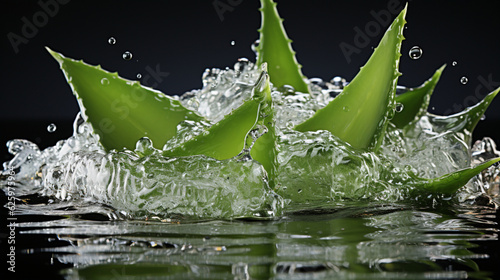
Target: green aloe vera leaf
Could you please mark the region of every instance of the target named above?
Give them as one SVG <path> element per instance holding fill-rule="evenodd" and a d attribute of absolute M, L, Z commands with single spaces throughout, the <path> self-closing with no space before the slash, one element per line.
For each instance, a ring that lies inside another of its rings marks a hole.
<path fill-rule="evenodd" d="M 111 73 L 104 70 L 99 66 L 92 66 L 85 63 L 68 58 L 47 48 L 49 52 L 59 64 L 78 101 L 82 113 L 85 119 L 90 122 L 94 130 L 100 137 L 101 144 L 108 150 L 126 148 L 130 150 L 134 149 L 138 140 L 143 137 L 147 137 L 151 139 L 155 148 L 161 149 L 166 142 L 176 134 L 177 124 L 185 120 L 199 121 L 204 119 L 194 112 L 183 107 L 179 101 L 173 99 L 158 91 L 141 86 L 137 81 L 131 81 L 119 77 L 117 73 Z"/>
<path fill-rule="evenodd" d="M 420 179 L 423 181 L 416 183 L 418 189 L 422 189 L 432 193 L 451 194 L 455 192 L 460 188 L 465 185 L 468 181 L 485 169 L 496 163 L 500 161 L 500 158 L 494 158 L 475 167 L 460 170 L 437 178 L 431 179 Z"/>
<path fill-rule="evenodd" d="M 214 124 L 204 132 L 185 142 L 164 151 L 162 155 L 172 157 L 199 155 L 205 155 L 220 160 L 228 159 L 237 156 L 247 145 L 247 139 L 250 132 L 257 124 L 259 120 L 260 111 L 266 97 L 266 87 L 262 85 L 268 82 L 269 77 L 264 71 L 254 87 L 253 96 L 218 122 Z"/>
<path fill-rule="evenodd" d="M 342 92 L 325 107 L 317 111 L 314 116 L 294 128 L 299 131 L 306 131 L 327 130 L 355 148 L 377 150 L 380 146 L 392 113 L 398 77 L 402 74 L 398 71 L 401 45 L 404 38 L 402 33 L 406 22 L 405 18 L 407 7 L 405 7 L 388 29 L 370 58 L 351 82 L 346 86 Z"/>
<path fill-rule="evenodd" d="M 431 122 L 435 124 L 436 132 L 443 132 L 450 131 L 457 132 L 467 144 L 470 144 L 471 138 L 472 133 L 474 129 L 483 116 L 489 106 L 500 90 L 499 88 L 486 95 L 484 99 L 473 106 L 469 107 L 462 111 L 458 113 L 448 116 L 444 116 L 430 115 Z"/>
<path fill-rule="evenodd" d="M 446 65 L 444 65 L 436 71 L 432 77 L 419 87 L 410 90 L 400 95 L 396 96 L 395 100 L 397 104 L 401 104 L 403 106 L 403 110 L 400 112 L 395 114 L 391 122 L 398 128 L 403 128 L 407 125 L 418 120 L 421 117 L 426 114 L 430 100 L 432 94 L 436 85 L 437 84 Z"/>
<path fill-rule="evenodd" d="M 311 92 L 301 71 L 301 66 L 297 61 L 291 45 L 292 40 L 289 39 L 283 25 L 283 19 L 281 19 L 276 8 L 277 4 L 271 0 L 261 0 L 261 6 L 262 24 L 259 30 L 260 36 L 260 42 L 257 48 L 258 53 L 257 60 L 257 66 L 265 62 L 268 63 L 268 71 L 273 85 L 278 88 L 284 85 L 288 85 L 293 86 L 296 91 L 307 93 Z"/>
<path fill-rule="evenodd" d="M 250 154 L 252 158 L 262 164 L 267 173 L 270 186 L 274 187 L 275 183 L 274 182 L 277 170 L 277 159 L 276 136 L 274 117 L 274 111 L 271 94 L 271 91 L 268 77 L 266 77 L 262 91 L 264 95 L 264 99 L 261 108 L 261 116 L 258 122 L 259 125 L 265 126 L 266 132 L 256 140 L 251 149 Z"/>

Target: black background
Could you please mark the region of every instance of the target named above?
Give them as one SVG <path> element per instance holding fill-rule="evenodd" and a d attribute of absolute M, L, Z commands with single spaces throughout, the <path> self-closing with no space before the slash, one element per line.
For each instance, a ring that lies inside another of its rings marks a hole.
<path fill-rule="evenodd" d="M 47 46 L 69 57 L 80 59 L 94 65 L 100 64 L 105 70 L 116 71 L 125 78 L 135 79 L 137 73 L 146 74 L 146 67 L 154 68 L 158 65 L 162 72 L 170 73 L 156 88 L 168 94 L 179 94 L 192 89 L 201 88 L 201 75 L 206 67 L 231 68 L 239 57 L 256 58 L 249 46 L 259 37 L 256 30 L 260 27 L 259 2 L 255 0 L 159 1 L 94 1 L 71 0 L 66 4 L 45 0 L 41 1 L 58 3 L 58 11 L 36 30 L 36 34 L 18 47 L 17 54 L 8 38 L 9 33 L 21 36 L 25 18 L 33 24 L 33 16 L 44 12 L 38 1 L 4 0 L 1 8 L 0 79 L 0 144 L 4 144 L 8 139 L 23 138 L 33 141 L 43 148 L 52 145 L 58 140 L 67 138 L 72 133 L 72 121 L 78 111 L 77 103 L 57 64 L 45 50 Z M 430 77 L 443 64 L 448 64 L 431 100 L 432 113 L 458 112 L 489 92 L 484 86 L 478 90 L 482 79 L 495 81 L 494 87 L 500 86 L 500 25 L 497 1 L 413 1 L 409 3 L 400 69 L 402 73 L 398 84 L 415 87 Z M 350 81 L 366 61 L 382 36 L 383 30 L 369 39 L 369 43 L 348 61 L 339 46 L 342 42 L 354 45 L 355 27 L 363 30 L 371 22 L 377 21 L 370 11 L 377 13 L 387 9 L 388 0 L 380 1 L 341 0 L 337 1 L 308 0 L 304 1 L 277 1 L 280 14 L 285 20 L 284 24 L 306 76 L 327 79 L 340 75 Z M 500 143 L 500 100 L 495 100 L 476 130 L 475 139 L 488 135 Z M 408 52 L 413 45 L 423 48 L 423 56 L 417 60 L 409 59 Z M 230 10 L 218 13 L 213 2 L 229 5 Z M 56 132 L 50 134 L 45 127 L 54 122 L 58 127 Z M 133 60 L 122 60 L 123 51 L 133 52 Z M 1 146 L 1 162 L 11 158 Z M 118 41 L 114 46 L 107 43 L 111 35 Z M 459 79 L 465 75 L 470 81 L 463 86 Z M 454 61 L 459 63 L 454 67 L 450 64 Z"/>

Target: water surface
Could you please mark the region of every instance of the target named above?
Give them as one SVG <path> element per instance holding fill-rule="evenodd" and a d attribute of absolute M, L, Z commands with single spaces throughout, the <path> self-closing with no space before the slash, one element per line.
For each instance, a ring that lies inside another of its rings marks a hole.
<path fill-rule="evenodd" d="M 286 214 L 279 218 L 260 220 L 251 219 L 195 221 L 186 219 L 165 219 L 154 217 L 142 220 L 130 219 L 114 210 L 98 204 L 79 205 L 74 202 L 54 204 L 46 198 L 33 195 L 23 197 L 16 210 L 19 251 L 17 276 L 25 275 L 30 266 L 40 269 L 40 275 L 57 274 L 68 279 L 486 279 L 494 276 L 492 269 L 498 261 L 498 235 L 497 212 L 489 206 L 441 205 L 423 208 L 415 203 L 397 204 L 364 203 L 346 204 L 341 207 L 326 207 Z"/>

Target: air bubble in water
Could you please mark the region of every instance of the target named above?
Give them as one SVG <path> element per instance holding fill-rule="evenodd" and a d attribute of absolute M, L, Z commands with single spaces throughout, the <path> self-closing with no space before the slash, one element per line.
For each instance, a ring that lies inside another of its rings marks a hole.
<path fill-rule="evenodd" d="M 467 84 L 468 80 L 468 78 L 464 76 L 460 79 L 460 82 L 463 84 Z"/>
<path fill-rule="evenodd" d="M 122 56 L 124 60 L 131 60 L 133 56 L 131 52 L 129 51 L 125 51 Z"/>
<path fill-rule="evenodd" d="M 104 85 L 104 86 L 109 85 L 110 82 L 109 81 L 107 78 L 102 78 L 101 80 L 101 84 Z"/>
<path fill-rule="evenodd" d="M 395 111 L 398 113 L 402 112 L 404 108 L 404 105 L 401 103 L 397 103 L 395 107 Z"/>
<path fill-rule="evenodd" d="M 415 60 L 418 59 L 422 56 L 423 52 L 423 51 L 420 47 L 416 46 L 415 46 L 410 49 L 409 54 L 410 58 Z"/>
<path fill-rule="evenodd" d="M 456 66 L 457 64 L 456 60 L 455 62 L 454 60 L 452 63 L 452 66 Z"/>
<path fill-rule="evenodd" d="M 116 44 L 116 39 L 114 37 L 110 37 L 108 40 L 108 42 L 111 46 L 112 45 Z"/>
<path fill-rule="evenodd" d="M 47 130 L 50 134 L 51 133 L 55 132 L 57 128 L 55 124 L 53 123 L 52 123 L 48 125 Z"/>

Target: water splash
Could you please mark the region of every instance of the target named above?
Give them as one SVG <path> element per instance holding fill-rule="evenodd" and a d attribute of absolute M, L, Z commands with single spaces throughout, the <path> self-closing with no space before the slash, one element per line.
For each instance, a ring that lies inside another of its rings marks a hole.
<path fill-rule="evenodd" d="M 106 152 L 100 144 L 89 123 L 83 122 L 79 116 L 75 123 L 75 134 L 66 140 L 61 140 L 53 147 L 40 151 L 36 145 L 26 140 L 13 140 L 9 142 L 9 152 L 15 155 L 14 159 L 4 164 L 4 170 L 16 170 L 15 178 L 25 189 L 24 194 L 35 192 L 48 197 L 52 197 L 59 201 L 92 201 L 111 206 L 135 217 L 151 215 L 172 216 L 227 218 L 242 217 L 266 217 L 279 214 L 281 206 L 280 198 L 271 191 L 263 179 L 263 168 L 254 160 L 240 161 L 235 159 L 219 161 L 203 156 L 197 156 L 178 158 L 162 158 L 160 151 L 153 148 L 150 140 L 146 138 L 139 140 L 135 151 L 116 151 Z"/>
<path fill-rule="evenodd" d="M 417 46 L 415 46 L 411 48 L 409 52 L 409 55 L 411 59 L 415 60 L 419 59 L 422 55 L 423 54 L 423 50 L 419 47 Z"/>
<path fill-rule="evenodd" d="M 126 51 L 122 54 L 122 58 L 125 60 L 131 60 L 133 56 L 131 52 L 130 51 Z"/>
<path fill-rule="evenodd" d="M 202 76 L 203 86 L 202 90 L 195 90 L 183 94 L 180 98 L 181 103 L 189 109 L 196 111 L 201 115 L 210 120 L 216 122 L 222 119 L 226 115 L 239 106 L 246 100 L 251 97 L 253 87 L 260 75 L 261 70 L 245 58 L 240 58 L 234 66 L 234 69 L 229 69 L 223 70 L 215 68 L 210 69 L 206 69 Z"/>
<path fill-rule="evenodd" d="M 409 129 L 401 130 L 390 126 L 379 153 L 359 152 L 326 131 L 301 133 L 293 130 L 296 125 L 306 120 L 340 93 L 347 82 L 342 77 L 336 77 L 327 83 L 318 77 L 308 80 L 312 94 L 296 93 L 292 87 L 274 88 L 272 92 L 279 152 L 277 186 L 276 190 L 271 190 L 266 181 L 266 175 L 262 166 L 251 158 L 246 150 L 238 157 L 221 162 L 204 156 L 169 158 L 161 156 L 161 150 L 155 149 L 148 138 L 138 140 L 135 150 L 106 151 L 99 142 L 98 136 L 79 114 L 75 120 L 73 136 L 42 151 L 34 143 L 19 139 L 8 141 L 8 149 L 14 158 L 3 165 L 2 184 L 10 170 L 14 170 L 19 190 L 15 193 L 22 195 L 35 193 L 48 197 L 56 203 L 76 203 L 81 207 L 95 202 L 114 209 L 124 217 L 142 217 L 146 216 L 207 218 L 268 217 L 279 215 L 283 211 L 293 211 L 317 205 L 342 203 L 361 200 L 392 202 L 402 201 L 412 197 L 412 186 L 404 184 L 411 174 L 426 178 L 433 178 L 470 166 L 499 154 L 490 138 L 476 143 L 471 152 L 465 139 L 470 136 L 447 130 L 444 120 L 429 114 Z M 188 92 L 177 98 L 188 108 L 196 111 L 207 119 L 210 123 L 185 121 L 179 124 L 177 136 L 168 141 L 169 146 L 184 142 L 199 134 L 251 97 L 260 69 L 247 59 L 241 57 L 231 69 L 207 69 L 203 75 L 203 89 Z M 498 167 L 490 167 L 453 197 L 459 202 L 472 201 L 486 195 L 498 203 L 500 174 Z M 254 138 L 263 133 L 262 129 L 254 132 Z M 395 111 L 403 110 L 402 106 L 395 105 Z M 406 91 L 405 87 L 398 87 L 398 91 Z"/>

